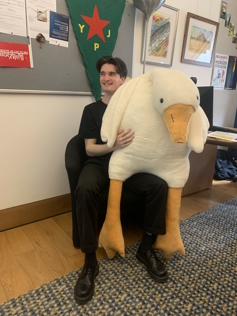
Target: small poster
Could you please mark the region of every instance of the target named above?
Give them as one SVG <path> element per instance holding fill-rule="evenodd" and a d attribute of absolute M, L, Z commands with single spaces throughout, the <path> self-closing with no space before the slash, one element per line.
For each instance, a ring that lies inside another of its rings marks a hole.
<path fill-rule="evenodd" d="M 225 89 L 231 90 L 235 90 L 236 89 L 237 73 L 237 56 L 229 56 L 227 72 L 226 80 L 225 85 Z"/>
<path fill-rule="evenodd" d="M 226 13 L 225 18 L 225 27 L 228 27 L 229 28 L 231 21 L 231 14 L 230 13 Z"/>
<path fill-rule="evenodd" d="M 23 68 L 31 68 L 31 63 L 29 45 L 27 44 L 21 44 L 5 42 L 0 42 L 0 67 L 4 67 Z"/>
<path fill-rule="evenodd" d="M 226 55 L 220 54 L 216 54 L 215 57 L 215 61 L 213 75 L 212 84 L 215 90 L 216 89 L 223 90 L 225 86 L 226 76 L 227 72 L 228 62 L 229 57 Z"/>
<path fill-rule="evenodd" d="M 221 11 L 220 18 L 225 19 L 227 10 L 227 2 L 222 1 L 221 7 Z"/>
<path fill-rule="evenodd" d="M 69 33 L 69 16 L 64 15 L 56 12 L 50 11 L 50 20 L 49 39 L 49 43 L 52 44 L 65 47 L 68 47 Z"/>

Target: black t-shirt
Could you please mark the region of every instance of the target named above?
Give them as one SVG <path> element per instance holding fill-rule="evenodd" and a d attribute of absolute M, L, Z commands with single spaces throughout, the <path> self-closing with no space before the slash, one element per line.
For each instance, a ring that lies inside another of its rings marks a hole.
<path fill-rule="evenodd" d="M 100 133 L 102 123 L 102 119 L 107 106 L 106 104 L 101 101 L 103 100 L 98 101 L 90 104 L 85 107 L 82 116 L 79 131 L 79 137 L 85 139 L 97 139 L 96 144 L 104 144 L 106 143 L 102 141 Z M 112 154 L 112 152 L 101 156 L 94 157 L 90 157 L 87 161 L 94 161 L 92 162 L 101 161 L 108 162 Z"/>

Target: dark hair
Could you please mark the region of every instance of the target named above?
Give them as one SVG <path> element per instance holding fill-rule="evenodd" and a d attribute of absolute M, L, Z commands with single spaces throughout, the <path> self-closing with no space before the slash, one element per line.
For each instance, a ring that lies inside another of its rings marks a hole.
<path fill-rule="evenodd" d="M 122 60 L 119 58 L 115 57 L 115 58 L 111 56 L 104 56 L 97 61 L 96 66 L 97 71 L 100 72 L 103 65 L 106 64 L 111 64 L 115 66 L 116 70 L 117 73 L 122 77 L 126 78 L 127 76 L 127 67 L 123 60 Z"/>

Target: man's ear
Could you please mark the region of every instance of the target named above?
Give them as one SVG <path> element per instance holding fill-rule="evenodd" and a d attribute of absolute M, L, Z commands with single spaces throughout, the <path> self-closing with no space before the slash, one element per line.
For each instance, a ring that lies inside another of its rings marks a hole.
<path fill-rule="evenodd" d="M 121 85 L 125 83 L 126 79 L 125 77 L 121 77 Z"/>

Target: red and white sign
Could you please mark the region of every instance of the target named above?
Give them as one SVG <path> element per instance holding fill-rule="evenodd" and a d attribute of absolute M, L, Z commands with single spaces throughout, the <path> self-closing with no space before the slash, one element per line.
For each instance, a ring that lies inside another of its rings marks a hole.
<path fill-rule="evenodd" d="M 30 56 L 29 51 L 29 45 L 27 44 L 21 44 L 4 42 L 0 42 L 0 67 L 5 67 L 26 68 L 31 68 Z"/>

